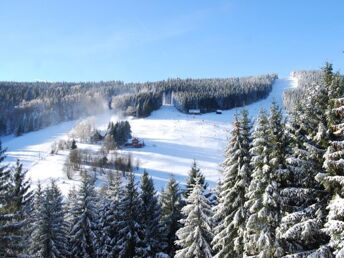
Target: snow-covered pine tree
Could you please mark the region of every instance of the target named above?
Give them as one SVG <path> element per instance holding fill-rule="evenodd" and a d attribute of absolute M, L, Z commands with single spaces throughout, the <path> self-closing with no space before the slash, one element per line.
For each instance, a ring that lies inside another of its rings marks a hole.
<path fill-rule="evenodd" d="M 168 254 L 170 257 L 174 257 L 176 249 L 175 243 L 176 237 L 175 233 L 180 227 L 179 221 L 182 217 L 181 212 L 182 205 L 181 198 L 181 192 L 178 184 L 176 180 L 172 177 L 168 182 L 167 186 L 161 194 L 161 221 L 163 237 L 164 252 Z"/>
<path fill-rule="evenodd" d="M 288 141 L 285 128 L 285 122 L 283 118 L 282 111 L 274 100 L 270 108 L 269 123 L 269 127 L 271 144 L 270 163 L 272 169 L 276 175 L 283 176 L 283 174 L 287 173 L 286 164 L 286 158 L 288 150 Z"/>
<path fill-rule="evenodd" d="M 205 182 L 205 178 L 201 172 L 200 169 L 197 164 L 196 160 L 194 160 L 192 164 L 192 166 L 189 172 L 188 173 L 188 178 L 186 184 L 186 188 L 183 194 L 186 199 L 191 192 L 195 183 L 195 180 L 198 176 L 200 178 L 200 182 L 205 190 L 207 187 L 207 183 Z"/>
<path fill-rule="evenodd" d="M 323 184 L 326 190 L 330 192 L 331 196 L 331 200 L 327 208 L 329 212 L 324 230 L 330 237 L 329 245 L 337 257 L 344 257 L 344 81 L 343 77 L 337 74 L 338 75 L 329 76 L 329 106 L 327 114 L 328 120 L 330 142 L 324 157 L 325 158 L 324 167 L 327 173 L 319 173 L 317 176 L 317 180 Z"/>
<path fill-rule="evenodd" d="M 118 236 L 119 205 L 123 193 L 121 183 L 121 175 L 119 171 L 115 171 L 112 173 L 111 171 L 108 175 L 108 183 L 104 194 L 101 200 L 100 218 L 99 229 L 99 252 L 98 257 L 113 257 L 115 252 L 114 248 L 116 244 Z"/>
<path fill-rule="evenodd" d="M 84 174 L 82 180 L 80 187 L 77 193 L 77 198 L 75 203 L 70 211 L 72 218 L 72 226 L 69 235 L 71 247 L 71 253 L 73 257 L 77 257 L 81 258 L 86 257 L 96 257 L 97 252 L 98 240 L 97 232 L 98 226 L 98 213 L 96 204 L 97 200 L 96 193 L 94 187 L 94 182 L 88 175 Z"/>
<path fill-rule="evenodd" d="M 39 180 L 36 189 L 34 193 L 33 207 L 31 226 L 31 232 L 32 232 L 29 244 L 29 253 L 33 255 L 38 252 L 39 246 L 38 242 L 39 236 L 39 231 L 37 227 L 39 224 L 42 215 L 40 211 L 41 211 L 43 202 L 43 192 L 40 181 Z"/>
<path fill-rule="evenodd" d="M 56 184 L 52 181 L 51 185 L 42 192 L 39 187 L 35 197 L 35 213 L 31 245 L 31 251 L 33 256 L 38 257 L 66 257 L 69 255 L 67 242 L 66 239 L 67 232 L 66 231 L 66 225 L 64 221 L 64 216 L 62 199 L 63 198 Z"/>
<path fill-rule="evenodd" d="M 246 190 L 249 186 L 250 182 L 250 153 L 249 153 L 251 141 L 251 123 L 248 117 L 247 111 L 243 111 L 241 117 L 236 116 L 232 128 L 231 137 L 225 154 L 226 158 L 223 164 L 223 172 L 224 176 L 219 191 L 219 195 L 218 204 L 215 209 L 215 221 L 218 223 L 214 230 L 215 235 L 212 243 L 213 248 L 216 253 L 215 257 L 219 258 L 232 256 L 239 257 L 243 257 L 244 238 L 243 240 L 246 223 L 246 210 L 244 206 L 246 200 L 245 196 Z"/>
<path fill-rule="evenodd" d="M 281 256 L 281 249 L 276 238 L 276 229 L 279 223 L 280 216 L 279 203 L 279 191 L 278 178 L 276 171 L 272 170 L 270 157 L 272 149 L 271 142 L 271 132 L 269 126 L 269 121 L 267 117 L 266 112 L 262 110 L 259 115 L 253 136 L 252 148 L 250 150 L 252 157 L 251 165 L 253 169 L 252 178 L 248 191 L 246 195 L 247 200 L 245 206 L 248 210 L 249 214 L 246 226 L 244 245 L 245 251 L 245 255 L 250 256 L 255 256 L 267 258 L 277 257 Z"/>
<path fill-rule="evenodd" d="M 71 212 L 74 206 L 77 201 L 77 190 L 75 186 L 73 185 L 69 190 L 67 197 L 64 203 L 64 218 L 66 226 L 67 235 L 66 235 L 68 247 L 68 251 L 72 249 L 70 236 L 69 232 L 70 232 L 73 226 L 73 216 Z M 36 200 L 38 193 L 36 193 Z"/>
<path fill-rule="evenodd" d="M 182 209 L 182 213 L 185 218 L 180 220 L 182 227 L 175 233 L 179 240 L 176 240 L 176 244 L 181 247 L 176 252 L 175 258 L 191 258 L 195 257 L 204 258 L 211 258 L 212 256 L 211 241 L 213 236 L 212 233 L 212 211 L 208 200 L 204 194 L 204 189 L 201 183 L 201 177 L 196 177 L 194 186 L 192 191 L 186 200 L 187 204 Z"/>
<path fill-rule="evenodd" d="M 10 214 L 13 214 L 13 216 L 7 225 L 8 229 L 12 228 L 7 234 L 7 238 L 10 239 L 8 255 L 16 257 L 28 255 L 27 246 L 31 232 L 30 233 L 30 228 L 32 208 L 33 195 L 30 189 L 30 181 L 26 180 L 26 175 L 27 171 L 23 169 L 22 164 L 17 160 L 15 165 L 11 170 L 13 179 L 11 191 L 11 197 Z"/>
<path fill-rule="evenodd" d="M 141 189 L 140 196 L 142 207 L 140 214 L 143 229 L 144 237 L 143 242 L 144 240 L 145 249 L 143 255 L 145 257 L 155 257 L 155 255 L 161 251 L 162 247 L 161 243 L 160 218 L 160 214 L 161 210 L 155 190 L 153 180 L 145 170 L 141 179 Z"/>
<path fill-rule="evenodd" d="M 7 235 L 11 228 L 7 228 L 7 225 L 12 218 L 13 217 L 10 210 L 11 200 L 11 191 L 12 187 L 11 182 L 11 176 L 10 171 L 6 165 L 1 165 L 6 157 L 5 155 L 6 149 L 3 150 L 1 140 L 0 142 L 0 256 L 6 257 L 10 243 L 10 239 L 7 238 Z"/>
<path fill-rule="evenodd" d="M 318 170 L 314 168 L 318 168 L 317 162 L 309 158 L 309 154 L 306 143 L 309 142 L 307 130 L 309 115 L 305 116 L 304 106 L 299 104 L 289 116 L 287 127 L 288 136 L 290 148 L 287 157 L 287 164 L 288 172 L 283 174 L 282 180 L 281 199 L 281 208 L 283 214 L 278 231 L 281 244 L 285 252 L 288 257 L 294 257 L 291 255 L 297 255 L 300 257 L 306 257 L 314 252 L 315 250 L 328 241 L 328 237 L 321 230 L 323 222 L 322 218 L 325 196 L 324 190 L 319 183 L 315 180 L 315 176 Z"/>
<path fill-rule="evenodd" d="M 115 246 L 115 257 L 124 258 L 142 257 L 145 248 L 143 240 L 143 229 L 140 221 L 142 205 L 139 196 L 136 186 L 135 179 L 133 172 L 128 172 L 127 177 L 127 183 L 124 191 L 124 195 L 120 202 L 119 207 L 120 212 L 118 222 L 118 239 Z"/>

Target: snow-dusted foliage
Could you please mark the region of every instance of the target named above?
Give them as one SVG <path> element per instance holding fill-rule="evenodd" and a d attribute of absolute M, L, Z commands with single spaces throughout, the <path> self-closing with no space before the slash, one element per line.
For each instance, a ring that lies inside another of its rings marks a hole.
<path fill-rule="evenodd" d="M 324 205 L 325 197 L 323 189 L 319 183 L 315 179 L 316 174 L 318 173 L 321 165 L 316 158 L 311 158 L 309 144 L 307 138 L 308 134 L 306 128 L 310 116 L 304 117 L 304 113 L 296 108 L 291 115 L 288 124 L 289 142 L 291 147 L 287 158 L 288 172 L 284 174 L 282 179 L 281 202 L 281 208 L 283 212 L 283 216 L 279 228 L 279 236 L 286 254 L 295 254 L 302 255 L 315 249 L 326 242 L 327 238 L 321 230 L 323 222 Z"/>
<path fill-rule="evenodd" d="M 182 205 L 181 196 L 181 192 L 179 186 L 177 182 L 174 178 L 171 178 L 168 183 L 165 190 L 161 194 L 161 213 L 162 235 L 163 247 L 164 252 L 173 257 L 175 253 L 176 249 L 175 243 L 176 237 L 176 232 L 181 226 L 179 221 L 182 217 L 181 213 Z"/>
<path fill-rule="evenodd" d="M 205 191 L 207 187 L 207 183 L 205 182 L 205 178 L 201 172 L 200 169 L 197 164 L 196 160 L 194 160 L 192 164 L 192 166 L 188 174 L 188 176 L 186 184 L 186 188 L 183 193 L 185 198 L 187 198 L 193 189 L 195 182 L 196 178 L 198 177 L 202 186 L 204 186 L 203 187 Z"/>
<path fill-rule="evenodd" d="M 278 226 L 280 218 L 279 191 L 278 174 L 271 163 L 272 139 L 269 126 L 269 121 L 265 111 L 261 111 L 259 115 L 256 127 L 253 136 L 253 142 L 250 152 L 252 156 L 251 163 L 253 170 L 251 183 L 246 194 L 247 199 L 245 206 L 248 210 L 249 215 L 247 220 L 244 243 L 245 253 L 248 257 L 256 255 L 260 257 L 280 257 L 281 251 L 276 236 L 276 229 Z"/>
<path fill-rule="evenodd" d="M 121 200 L 119 204 L 120 213 L 118 220 L 118 239 L 115 244 L 115 257 L 123 258 L 126 257 L 142 257 L 145 252 L 144 234 L 143 229 L 140 218 L 141 218 L 141 202 L 137 188 L 134 178 L 134 174 L 130 171 L 127 176 L 127 183 L 124 191 L 124 195 Z"/>
<path fill-rule="evenodd" d="M 118 230 L 119 226 L 118 223 L 120 212 L 119 208 L 119 204 L 123 194 L 123 191 L 121 183 L 121 176 L 119 171 L 115 171 L 108 174 L 108 183 L 105 188 L 103 195 L 100 202 L 100 208 L 99 231 L 98 256 L 103 257 L 109 257 L 113 256 L 116 250 L 114 248 L 118 238 Z"/>
<path fill-rule="evenodd" d="M 332 66 L 328 66 L 325 71 L 327 75 L 325 82 L 327 84 L 329 100 L 327 116 L 329 129 L 329 145 L 324 156 L 324 167 L 327 173 L 319 173 L 317 176 L 317 180 L 321 182 L 327 191 L 331 194 L 332 198 L 327 208 L 329 211 L 324 230 L 330 237 L 329 245 L 333 250 L 337 257 L 344 257 L 344 204 L 343 197 L 344 199 L 344 121 L 344 79 L 340 76 L 332 73 Z"/>
<path fill-rule="evenodd" d="M 201 178 L 197 177 L 192 191 L 186 201 L 186 205 L 182 209 L 182 215 L 185 217 L 179 221 L 183 226 L 175 233 L 179 240 L 176 240 L 176 244 L 181 247 L 176 252 L 175 258 L 191 258 L 195 257 L 210 258 L 212 257 L 212 250 L 210 244 L 212 237 L 212 211 L 208 200 L 205 196 L 203 186 L 200 182 Z"/>
<path fill-rule="evenodd" d="M 214 230 L 215 235 L 212 244 L 217 257 L 227 257 L 234 254 L 238 257 L 243 256 L 244 234 L 246 222 L 246 211 L 244 204 L 246 200 L 245 196 L 246 190 L 250 183 L 250 155 L 249 150 L 251 142 L 251 125 L 247 111 L 243 111 L 240 117 L 236 116 L 233 125 L 230 141 L 225 154 L 226 158 L 223 164 L 223 170 L 224 178 L 219 189 L 219 197 L 217 206 L 215 208 L 215 221 L 218 223 Z"/>
<path fill-rule="evenodd" d="M 5 153 L 6 149 L 3 149 L 0 140 L 0 208 L 1 206 L 0 213 L 0 256 L 6 256 L 9 247 L 10 241 L 7 237 L 7 232 L 8 234 L 9 229 L 7 229 L 7 225 L 9 221 L 13 216 L 13 214 L 10 210 L 11 201 L 10 198 L 11 198 L 9 189 L 11 188 L 11 178 L 10 171 L 8 167 L 2 164 L 5 158 Z"/>
<path fill-rule="evenodd" d="M 283 93 L 283 101 L 285 106 L 288 111 L 292 112 L 297 107 L 299 103 L 303 101 L 309 90 L 311 90 L 314 85 L 320 85 L 322 81 L 323 77 L 323 72 L 320 70 L 310 70 L 312 71 L 306 70 L 308 71 L 295 71 L 290 74 L 291 79 L 295 80 L 297 84 L 297 87 L 288 90 Z"/>
<path fill-rule="evenodd" d="M 26 173 L 18 159 L 15 166 L 11 169 L 1 164 L 5 158 L 5 150 L 3 149 L 0 140 L 0 257 L 14 257 L 28 255 L 27 243 L 30 239 L 29 223 L 30 215 L 32 209 L 31 205 L 32 203 L 32 195 L 29 189 L 30 187 L 29 181 L 25 178 Z"/>
<path fill-rule="evenodd" d="M 161 211 L 160 207 L 154 186 L 153 180 L 145 170 L 141 180 L 141 188 L 140 197 L 142 205 L 142 208 L 140 212 L 141 216 L 141 221 L 143 229 L 143 241 L 145 246 L 143 256 L 146 257 L 155 257 L 155 254 L 159 253 L 162 249 L 161 236 L 162 234 L 160 226 L 160 217 Z"/>
<path fill-rule="evenodd" d="M 98 238 L 97 234 L 98 222 L 98 213 L 96 205 L 96 193 L 94 187 L 93 179 L 84 174 L 81 185 L 77 193 L 76 201 L 69 212 L 71 213 L 72 219 L 72 224 L 70 234 L 71 253 L 73 257 L 93 257 L 97 254 Z"/>
<path fill-rule="evenodd" d="M 36 211 L 34 219 L 33 227 L 31 251 L 34 257 L 68 257 L 69 253 L 68 250 L 66 225 L 64 219 L 64 215 L 62 199 L 63 198 L 58 188 L 53 181 L 50 186 L 42 191 L 39 187 L 36 193 L 35 207 Z"/>

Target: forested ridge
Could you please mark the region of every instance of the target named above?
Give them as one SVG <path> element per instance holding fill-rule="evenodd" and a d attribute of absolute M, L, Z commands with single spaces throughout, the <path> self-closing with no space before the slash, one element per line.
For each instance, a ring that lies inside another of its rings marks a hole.
<path fill-rule="evenodd" d="M 268 75 L 239 78 L 213 79 L 171 79 L 163 81 L 140 83 L 126 83 L 119 81 L 78 83 L 60 82 L 53 83 L 47 82 L 0 82 L 0 135 L 14 133 L 18 135 L 27 132 L 36 130 L 65 121 L 76 119 L 86 116 L 98 114 L 110 109 L 121 111 L 126 115 L 133 115 L 139 117 L 145 117 L 162 105 L 162 94 L 166 91 L 175 93 L 175 105 L 180 111 L 185 112 L 192 108 L 198 108 L 205 112 L 213 111 L 219 108 L 226 109 L 245 105 L 267 96 L 271 90 L 273 81 L 278 77 L 274 74 Z"/>

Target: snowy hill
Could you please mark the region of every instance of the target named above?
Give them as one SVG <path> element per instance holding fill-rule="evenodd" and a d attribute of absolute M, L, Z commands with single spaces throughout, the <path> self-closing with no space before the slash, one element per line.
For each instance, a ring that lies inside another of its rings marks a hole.
<path fill-rule="evenodd" d="M 146 118 L 130 120 L 133 135 L 142 138 L 147 146 L 141 149 L 127 149 L 120 151 L 124 153 L 131 152 L 134 159 L 140 159 L 140 168 L 145 169 L 153 176 L 158 189 L 164 186 L 172 173 L 178 181 L 183 182 L 194 158 L 197 160 L 202 171 L 211 185 L 217 182 L 220 175 L 219 166 L 223 159 L 223 155 L 234 114 L 239 112 L 241 108 L 237 108 L 225 111 L 220 115 L 213 113 L 198 115 L 191 115 L 180 113 L 173 107 L 163 107 Z M 7 161 L 11 163 L 18 157 L 29 170 L 29 175 L 34 183 L 40 180 L 43 184 L 52 178 L 56 179 L 64 193 L 69 189 L 70 185 L 77 183 L 77 181 L 68 180 L 63 172 L 63 165 L 67 152 L 61 152 L 56 155 L 50 155 L 50 145 L 58 139 L 66 137 L 77 121 L 70 121 L 34 132 L 28 133 L 19 137 L 3 137 L 3 146 L 8 148 Z M 277 79 L 274 84 L 272 91 L 267 98 L 247 106 L 251 117 L 255 117 L 261 108 L 268 109 L 273 99 L 282 106 L 282 97 L 283 91 L 291 87 L 295 87 L 295 82 L 291 79 Z M 107 113 L 97 117 L 97 127 L 104 129 L 110 119 L 116 122 L 117 118 Z M 81 148 L 97 148 L 100 146 L 87 146 L 80 144 Z"/>

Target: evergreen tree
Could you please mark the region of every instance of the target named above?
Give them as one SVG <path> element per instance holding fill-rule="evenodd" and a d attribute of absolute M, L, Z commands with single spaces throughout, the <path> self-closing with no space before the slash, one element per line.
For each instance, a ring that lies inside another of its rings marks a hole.
<path fill-rule="evenodd" d="M 184 196 L 186 199 L 191 192 L 195 183 L 195 179 L 198 177 L 200 178 L 200 182 L 204 189 L 204 191 L 207 187 L 207 183 L 205 182 L 205 178 L 201 172 L 196 162 L 194 159 L 191 169 L 188 174 L 188 178 L 186 184 L 186 188 L 184 192 Z"/>
<path fill-rule="evenodd" d="M 71 144 L 70 149 L 73 150 L 77 149 L 77 145 L 75 140 L 74 138 L 71 142 Z"/>
<path fill-rule="evenodd" d="M 300 104 L 289 116 L 289 120 L 287 125 L 288 137 L 290 148 L 286 159 L 288 172 L 283 174 L 282 181 L 283 181 L 281 193 L 281 209 L 283 213 L 280 225 L 278 230 L 281 243 L 286 254 L 308 255 L 327 242 L 328 238 L 321 229 L 323 222 L 323 211 L 325 198 L 324 191 L 320 184 L 315 180 L 315 176 L 318 172 L 318 162 L 310 157 L 307 146 L 308 140 L 307 126 L 310 116 L 305 116 L 304 109 Z"/>
<path fill-rule="evenodd" d="M 72 227 L 70 232 L 71 252 L 72 256 L 81 258 L 86 257 L 95 257 L 97 253 L 97 241 L 98 217 L 97 215 L 98 213 L 96 205 L 96 193 L 94 187 L 94 183 L 92 179 L 87 175 L 83 175 L 82 182 L 77 194 L 77 198 L 72 210 L 68 211 L 72 214 Z"/>
<path fill-rule="evenodd" d="M 269 128 L 270 140 L 271 148 L 270 161 L 271 169 L 274 170 L 274 173 L 281 176 L 285 173 L 287 173 L 286 164 L 286 158 L 288 150 L 288 141 L 285 128 L 285 122 L 283 118 L 282 111 L 278 105 L 274 102 L 273 102 L 270 109 L 269 124 Z"/>
<path fill-rule="evenodd" d="M 181 195 L 180 191 L 179 186 L 175 179 L 171 178 L 168 183 L 165 190 L 161 194 L 161 222 L 162 226 L 164 251 L 166 253 L 172 257 L 174 256 L 176 249 L 175 243 L 176 237 L 176 232 L 180 227 L 180 222 L 179 222 L 182 217 L 181 212 L 182 205 L 181 200 Z"/>
<path fill-rule="evenodd" d="M 250 132 L 251 128 L 250 122 L 247 111 L 243 111 L 240 120 L 238 116 L 235 117 L 231 134 L 231 138 L 226 151 L 226 158 L 223 164 L 223 170 L 224 178 L 219 189 L 219 197 L 218 204 L 215 209 L 215 219 L 218 223 L 214 230 L 215 234 L 213 242 L 213 248 L 216 252 L 215 257 L 227 257 L 234 254 L 238 257 L 242 257 L 243 253 L 244 239 L 243 240 L 246 223 L 246 210 L 244 206 L 246 199 L 245 194 L 250 182 L 250 155 L 249 151 L 251 140 Z"/>
<path fill-rule="evenodd" d="M 142 257 L 144 253 L 144 248 L 145 248 L 143 240 L 144 237 L 142 225 L 140 221 L 141 213 L 141 207 L 142 207 L 137 190 L 133 172 L 129 172 L 128 174 L 126 187 L 124 193 L 124 195 L 119 205 L 120 212 L 118 222 L 118 240 L 115 246 L 115 251 L 116 257 L 124 257 L 128 258 L 137 257 Z"/>
<path fill-rule="evenodd" d="M 119 172 L 115 171 L 114 173 L 108 173 L 108 184 L 104 195 L 101 202 L 100 221 L 99 226 L 100 226 L 99 257 L 110 257 L 114 256 L 115 252 L 115 247 L 118 237 L 118 231 L 119 227 L 118 222 L 120 213 L 119 206 L 122 196 L 121 176 Z"/>
<path fill-rule="evenodd" d="M 9 224 L 14 215 L 12 214 L 10 209 L 11 207 L 11 191 L 12 187 L 11 176 L 10 171 L 6 165 L 1 165 L 6 157 L 5 155 L 6 149 L 3 149 L 0 140 L 0 256 L 6 256 L 9 250 L 11 239 L 7 238 L 8 233 L 12 231 L 13 229 Z"/>
<path fill-rule="evenodd" d="M 36 193 L 35 208 L 36 210 L 35 215 L 35 221 L 33 225 L 32 242 L 31 250 L 33 255 L 37 257 L 67 257 L 69 254 L 66 239 L 66 226 L 64 220 L 64 215 L 62 203 L 63 198 L 58 188 L 53 181 L 50 186 L 41 193 L 40 187 Z"/>
<path fill-rule="evenodd" d="M 41 185 L 40 181 L 39 183 L 38 181 L 37 188 L 34 193 L 33 208 L 32 216 L 31 233 L 32 231 L 30 242 L 30 246 L 29 248 L 30 254 L 35 254 L 39 248 L 38 242 L 39 236 L 39 231 L 37 230 L 37 226 L 38 226 L 42 215 L 40 212 L 42 208 L 43 200 L 43 193 Z"/>
<path fill-rule="evenodd" d="M 204 189 L 200 177 L 196 177 L 193 189 L 187 199 L 187 204 L 182 209 L 182 213 L 185 218 L 179 221 L 183 225 L 176 233 L 178 240 L 176 240 L 176 244 L 181 247 L 176 253 L 175 258 L 191 258 L 193 257 L 212 258 L 212 250 L 210 244 L 213 236 L 212 233 L 212 211 L 208 199 L 204 195 Z"/>
<path fill-rule="evenodd" d="M 145 253 L 142 255 L 145 257 L 155 257 L 155 255 L 161 251 L 161 245 L 160 218 L 160 214 L 161 210 L 159 205 L 154 186 L 153 180 L 145 170 L 141 179 L 141 190 L 140 197 L 142 205 L 141 214 L 141 222 L 143 227 L 144 237 Z"/>
<path fill-rule="evenodd" d="M 10 222 L 7 226 L 12 228 L 11 232 L 8 231 L 7 238 L 11 239 L 10 246 L 10 250 L 9 254 L 13 256 L 22 256 L 27 255 L 27 244 L 29 240 L 30 234 L 30 225 L 31 221 L 30 217 L 32 212 L 32 206 L 33 196 L 31 191 L 29 190 L 30 186 L 30 182 L 25 178 L 27 171 L 23 169 L 22 164 L 17 159 L 15 167 L 12 168 L 13 181 L 13 185 L 11 191 L 11 199 L 10 212 L 13 216 Z"/>
<path fill-rule="evenodd" d="M 330 237 L 329 245 L 333 250 L 336 257 L 344 257 L 344 185 L 344 106 L 344 81 L 343 77 L 329 73 L 325 73 L 325 82 L 327 81 L 329 85 L 329 105 L 327 114 L 329 129 L 329 145 L 324 156 L 324 167 L 326 171 L 325 173 L 319 173 L 316 179 L 322 183 L 331 196 L 331 200 L 327 208 L 329 211 L 324 230 Z"/>
<path fill-rule="evenodd" d="M 265 112 L 261 111 L 259 115 L 256 127 L 253 136 L 253 140 L 252 147 L 250 151 L 252 158 L 251 164 L 253 168 L 252 179 L 246 196 L 247 200 L 244 206 L 249 210 L 249 215 L 246 226 L 245 239 L 245 254 L 249 256 L 254 255 L 261 257 L 279 257 L 281 253 L 276 236 L 276 229 L 279 223 L 280 214 L 279 205 L 279 193 L 278 178 L 272 169 L 270 157 L 272 149 L 271 142 L 271 135 L 269 127 L 269 121 Z"/>
<path fill-rule="evenodd" d="M 0 141 L 0 256 L 5 257 L 14 257 L 26 255 L 28 254 L 26 248 L 30 233 L 29 231 L 32 194 L 29 190 L 30 184 L 25 178 L 26 173 L 23 169 L 21 164 L 18 159 L 15 166 L 11 169 L 6 166 L 1 165 L 5 158 L 5 151 L 2 146 Z"/>
<path fill-rule="evenodd" d="M 71 232 L 73 225 L 73 215 L 71 211 L 72 211 L 74 206 L 77 201 L 77 190 L 74 185 L 70 188 L 70 189 L 67 196 L 64 207 L 64 217 L 66 226 L 67 236 L 66 235 L 68 246 L 68 250 L 70 250 L 72 249 L 71 240 L 71 236 L 69 233 Z"/>

